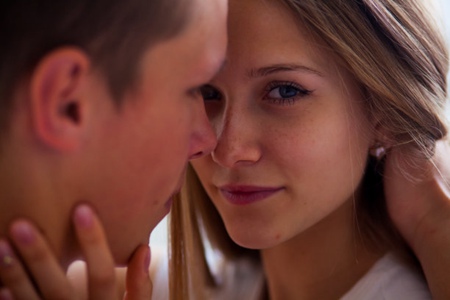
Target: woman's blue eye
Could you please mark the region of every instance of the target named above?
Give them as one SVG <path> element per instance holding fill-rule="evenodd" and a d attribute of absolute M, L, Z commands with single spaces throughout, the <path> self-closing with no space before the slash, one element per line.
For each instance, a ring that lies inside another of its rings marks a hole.
<path fill-rule="evenodd" d="M 311 92 L 301 87 L 294 83 L 290 82 L 283 83 L 277 82 L 272 84 L 267 88 L 267 92 L 265 98 L 265 99 L 278 104 L 293 104 L 297 99 L 301 98 L 310 94 Z"/>
<path fill-rule="evenodd" d="M 268 95 L 269 97 L 276 98 L 290 98 L 294 97 L 298 95 L 299 91 L 297 88 L 290 86 L 280 86 L 280 87 L 273 89 L 272 90 Z"/>
<path fill-rule="evenodd" d="M 299 96 L 304 96 L 309 94 L 311 92 L 297 86 L 292 83 L 286 83 L 284 84 L 277 84 L 274 86 L 269 87 L 269 91 L 266 97 L 274 99 L 285 98 L 293 98 Z"/>

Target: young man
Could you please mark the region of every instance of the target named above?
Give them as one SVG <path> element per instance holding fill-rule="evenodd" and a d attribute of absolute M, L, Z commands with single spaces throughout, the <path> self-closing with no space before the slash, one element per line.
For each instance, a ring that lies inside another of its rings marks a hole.
<path fill-rule="evenodd" d="M 26 219 L 37 225 L 45 235 L 60 264 L 64 268 L 83 254 L 71 222 L 71 215 L 77 203 L 86 203 L 95 208 L 102 223 L 116 265 L 126 264 L 139 245 L 147 245 L 150 232 L 170 210 L 171 197 L 179 189 L 187 161 L 210 152 L 216 141 L 206 117 L 199 88 L 213 76 L 222 63 L 226 46 L 226 0 L 140 0 L 122 1 L 118 0 L 26 1 L 2 1 L 0 5 L 0 35 L 3 43 L 0 49 L 0 177 L 0 234 L 3 238 L 0 242 L 1 280 L 10 287 L 19 273 L 10 241 L 25 257 L 38 237 Z M 76 228 L 79 232 L 97 223 L 88 205 L 84 205 L 75 211 Z M 146 246 L 135 254 L 148 266 L 148 251 Z"/>

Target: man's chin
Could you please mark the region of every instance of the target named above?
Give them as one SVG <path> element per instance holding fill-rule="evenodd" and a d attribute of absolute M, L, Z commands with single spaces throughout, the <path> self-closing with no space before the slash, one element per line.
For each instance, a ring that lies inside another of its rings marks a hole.
<path fill-rule="evenodd" d="M 144 245 L 148 245 L 149 241 L 148 237 L 145 242 L 144 238 L 142 242 L 135 245 L 134 248 L 128 248 L 121 254 L 117 253 L 113 254 L 114 259 L 116 267 L 126 267 L 130 262 L 133 256 L 137 250 L 139 246 Z"/>

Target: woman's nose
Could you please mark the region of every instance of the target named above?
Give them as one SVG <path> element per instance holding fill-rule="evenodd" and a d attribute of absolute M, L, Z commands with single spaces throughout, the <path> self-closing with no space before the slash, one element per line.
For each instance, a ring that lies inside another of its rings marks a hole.
<path fill-rule="evenodd" d="M 217 133 L 217 144 L 211 155 L 214 161 L 223 167 L 230 168 L 241 165 L 248 165 L 256 162 L 260 159 L 261 151 L 257 138 L 258 134 L 255 125 L 249 113 L 244 109 L 237 111 L 230 109 L 223 118 L 219 128 L 221 129 Z"/>

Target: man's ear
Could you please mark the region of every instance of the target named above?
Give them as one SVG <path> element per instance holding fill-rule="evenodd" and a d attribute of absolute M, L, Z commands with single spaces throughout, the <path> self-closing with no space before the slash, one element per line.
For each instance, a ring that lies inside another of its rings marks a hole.
<path fill-rule="evenodd" d="M 40 61 L 32 74 L 30 84 L 30 110 L 32 118 L 32 129 L 37 139 L 46 146 L 58 151 L 74 150 L 80 145 L 85 125 L 86 96 L 82 89 L 85 88 L 85 82 L 90 70 L 90 61 L 87 55 L 80 49 L 67 47 L 58 49 L 50 53 Z"/>

